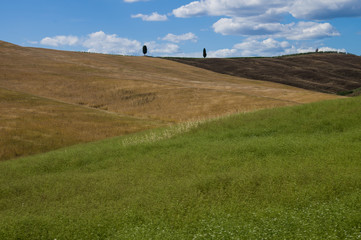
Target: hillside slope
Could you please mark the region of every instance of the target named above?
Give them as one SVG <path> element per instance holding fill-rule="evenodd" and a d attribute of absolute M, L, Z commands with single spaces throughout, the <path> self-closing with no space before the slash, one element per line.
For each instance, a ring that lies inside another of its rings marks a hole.
<path fill-rule="evenodd" d="M 296 104 L 334 98 L 334 96 L 327 95 L 273 83 L 251 80 L 243 78 L 228 76 L 162 59 L 145 57 L 134 57 L 59 51 L 43 49 L 19 47 L 5 42 L 0 42 L 0 87 L 67 102 L 106 110 L 117 113 L 145 118 L 159 119 L 167 121 L 183 121 L 263 108 Z"/>
<path fill-rule="evenodd" d="M 132 117 L 122 116 L 108 112 L 76 105 L 64 103 L 14 91 L 5 90 L 0 88 L 0 161 L 33 154 L 45 152 L 63 147 L 85 142 L 93 141 L 111 137 L 123 135 L 161 126 L 165 126 L 164 122 L 145 120 Z"/>
<path fill-rule="evenodd" d="M 258 109 L 299 104 L 335 98 L 335 96 L 308 91 L 283 85 L 229 76 L 158 58 L 121 56 L 62 51 L 34 48 L 27 48 L 0 41 L 0 160 L 41 152 L 82 142 L 92 141 L 174 123 L 207 118 L 239 112 L 250 111 Z"/>
<path fill-rule="evenodd" d="M 260 111 L 232 116 L 194 126 L 168 138 L 167 132 L 174 132 L 172 128 L 75 146 L 45 154 L 0 163 L 0 239 L 170 239 L 329 239 L 358 239 L 361 235 L 361 167 L 360 163 L 361 149 L 361 98 L 357 97 Z"/>
<path fill-rule="evenodd" d="M 187 58 L 168 58 L 174 61 L 210 70 L 217 72 L 245 78 L 275 82 L 310 90 L 329 93 L 347 93 L 352 94 L 352 91 L 361 87 L 361 57 L 349 54 L 325 53 L 314 53 L 312 54 L 296 55 L 268 58 L 209 58 L 205 59 Z"/>

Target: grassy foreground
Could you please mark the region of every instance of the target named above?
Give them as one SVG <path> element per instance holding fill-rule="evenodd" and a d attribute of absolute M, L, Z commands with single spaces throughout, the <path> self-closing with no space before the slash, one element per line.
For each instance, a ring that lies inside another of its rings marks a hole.
<path fill-rule="evenodd" d="M 266 110 L 234 116 L 183 128 L 154 131 L 65 148 L 49 153 L 0 163 L 0 239 L 229 239 L 361 239 L 361 97 L 335 100 L 298 106 Z"/>

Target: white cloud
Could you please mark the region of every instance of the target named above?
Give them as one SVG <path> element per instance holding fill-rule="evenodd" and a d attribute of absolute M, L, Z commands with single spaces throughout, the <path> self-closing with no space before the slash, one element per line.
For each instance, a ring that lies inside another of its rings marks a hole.
<path fill-rule="evenodd" d="M 208 57 L 218 57 L 222 58 L 227 57 L 240 57 L 259 56 L 263 56 L 268 57 L 299 53 L 314 52 L 317 47 L 296 46 L 287 41 L 279 41 L 272 38 L 267 38 L 262 40 L 258 40 L 253 38 L 247 38 L 242 42 L 234 45 L 233 48 L 227 49 L 221 49 L 213 51 L 208 51 Z M 338 49 L 327 47 L 320 47 L 318 51 L 327 51 L 346 52 L 346 49 Z"/>
<path fill-rule="evenodd" d="M 144 21 L 164 21 L 168 20 L 168 17 L 165 15 L 161 15 L 156 12 L 154 12 L 150 15 L 146 15 L 142 14 L 131 15 L 132 18 L 140 18 Z"/>
<path fill-rule="evenodd" d="M 137 55 L 141 53 L 143 45 L 138 41 L 120 37 L 115 34 L 107 34 L 102 31 L 98 31 L 81 38 L 72 36 L 58 36 L 53 38 L 49 37 L 44 38 L 40 43 L 44 45 L 48 45 L 56 47 L 61 45 L 66 46 L 72 46 L 76 45 L 88 49 L 85 51 L 92 52 L 110 54 L 133 55 Z M 168 43 L 160 44 L 154 41 L 144 43 L 147 45 L 148 51 L 150 55 L 166 56 L 170 56 L 175 54 L 180 53 L 180 49 L 178 45 L 173 43 Z M 188 38 L 190 40 L 194 39 L 191 34 L 184 34 L 186 35 L 177 40 L 184 40 Z"/>
<path fill-rule="evenodd" d="M 197 42 L 198 37 L 194 34 L 190 32 L 180 35 L 175 35 L 170 33 L 165 36 L 162 40 L 168 41 L 176 43 L 178 43 L 182 41 L 188 41 Z"/>
<path fill-rule="evenodd" d="M 136 40 L 130 40 L 126 38 L 121 38 L 114 34 L 105 34 L 102 30 L 88 35 L 85 41 L 82 42 L 82 46 L 87 47 L 89 52 L 108 53 L 121 54 L 125 55 L 132 54 L 139 52 L 141 48 L 141 43 Z"/>
<path fill-rule="evenodd" d="M 118 37 L 116 34 L 106 34 L 102 31 L 98 31 L 90 34 L 85 37 L 80 39 L 79 37 L 73 36 L 65 36 L 47 37 L 41 40 L 39 44 L 46 45 L 55 47 L 62 46 L 75 46 L 75 45 L 87 48 L 88 53 L 89 52 L 106 53 L 127 55 L 130 54 L 134 54 L 140 51 L 141 47 L 141 43 L 136 40 L 132 40 L 125 38 Z"/>
<path fill-rule="evenodd" d="M 265 0 L 202 0 L 198 1 L 194 1 L 188 4 L 173 10 L 173 15 L 184 18 L 189 17 L 201 16 L 205 15 L 216 16 L 244 17 L 266 15 L 277 15 L 285 13 L 291 13 L 294 17 L 312 20 L 317 19 L 319 20 L 340 17 L 361 16 L 361 7 L 360 0 L 271 0 L 273 1 Z"/>
<path fill-rule="evenodd" d="M 178 45 L 170 43 L 164 44 L 159 44 L 154 41 L 150 41 L 152 42 L 146 42 L 145 45 L 147 46 L 148 50 L 148 52 L 152 55 L 163 55 L 161 56 L 169 55 L 167 56 L 172 55 L 179 52 L 180 50 Z"/>
<path fill-rule="evenodd" d="M 276 0 L 272 1 L 266 0 L 202 0 L 200 1 L 195 1 L 183 6 L 173 10 L 173 14 L 177 17 L 185 18 L 190 17 L 201 16 L 205 15 L 218 16 L 251 16 L 260 15 L 268 11 L 277 10 L 281 9 L 288 2 L 285 0 Z"/>
<path fill-rule="evenodd" d="M 293 40 L 321 39 L 322 38 L 335 36 L 339 36 L 340 34 L 331 24 L 327 23 L 305 22 L 300 22 L 292 26 L 290 26 L 290 30 L 282 34 L 288 39 Z"/>
<path fill-rule="evenodd" d="M 75 36 L 57 36 L 53 37 L 46 37 L 44 38 L 39 42 L 43 45 L 53 46 L 55 47 L 64 45 L 68 45 L 72 46 L 78 44 L 79 42 L 79 38 Z"/>
<path fill-rule="evenodd" d="M 361 4 L 360 0 L 294 0 L 292 5 L 289 7 L 289 11 L 293 16 L 297 18 L 317 20 L 337 18 L 338 17 L 348 17 L 361 16 Z"/>
<path fill-rule="evenodd" d="M 271 36 L 279 38 L 283 37 L 287 39 L 294 40 L 319 39 L 334 36 L 340 36 L 339 32 L 329 23 L 307 22 L 292 23 L 288 24 L 275 23 L 251 22 L 246 18 L 223 18 L 213 24 L 214 31 L 223 35 L 230 35 L 253 36 Z"/>
<path fill-rule="evenodd" d="M 218 49 L 220 50 L 212 51 L 211 51 L 207 53 L 208 57 L 213 58 L 217 58 L 234 57 L 239 56 L 239 51 L 238 53 L 237 49 Z"/>
<path fill-rule="evenodd" d="M 222 18 L 212 25 L 215 32 L 224 35 L 241 35 L 245 36 L 254 35 L 268 35 L 275 34 L 280 32 L 285 31 L 286 26 L 282 24 L 278 23 L 266 23 L 260 22 L 250 21 L 246 18 Z"/>
<path fill-rule="evenodd" d="M 288 54 L 293 51 L 291 50 L 294 48 L 289 42 L 285 41 L 278 41 L 271 38 L 270 38 L 260 41 L 253 39 L 248 39 L 245 41 L 234 46 L 234 49 L 236 49 L 240 52 L 241 56 L 271 56 Z"/>
<path fill-rule="evenodd" d="M 215 32 L 225 35 L 259 36 L 276 38 L 285 37 L 290 40 L 317 39 L 339 35 L 338 31 L 329 23 L 312 22 L 312 20 L 324 20 L 339 17 L 348 17 L 361 16 L 361 5 L 360 0 L 257 0 L 198 0 L 179 7 L 172 12 L 174 16 L 182 18 L 201 16 L 224 16 L 212 25 Z M 282 22 L 287 14 L 302 21 L 297 23 L 297 21 L 286 24 Z"/>

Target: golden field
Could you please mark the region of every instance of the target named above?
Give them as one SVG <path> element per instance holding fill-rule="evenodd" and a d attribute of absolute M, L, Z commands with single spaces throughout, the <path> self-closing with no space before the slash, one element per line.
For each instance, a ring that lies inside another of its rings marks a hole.
<path fill-rule="evenodd" d="M 338 96 L 305 90 L 280 84 L 225 75 L 175 62 L 158 58 L 123 56 L 62 51 L 34 48 L 27 48 L 0 41 L 0 107 L 1 111 L 0 126 L 1 141 L 0 150 L 0 160 L 49 150 L 82 142 L 92 141 L 174 123 L 210 118 L 235 113 L 267 108 L 293 105 L 338 98 Z"/>

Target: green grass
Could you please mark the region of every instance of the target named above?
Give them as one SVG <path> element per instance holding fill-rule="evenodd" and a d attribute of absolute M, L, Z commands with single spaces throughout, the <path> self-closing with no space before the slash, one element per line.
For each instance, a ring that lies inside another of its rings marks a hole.
<path fill-rule="evenodd" d="M 259 111 L 206 122 L 186 128 L 182 131 L 164 129 L 65 148 L 49 153 L 0 163 L 0 239 L 229 239 L 361 239 L 361 98 L 357 97 L 298 106 Z M 167 131 L 175 134 L 166 135 Z"/>

